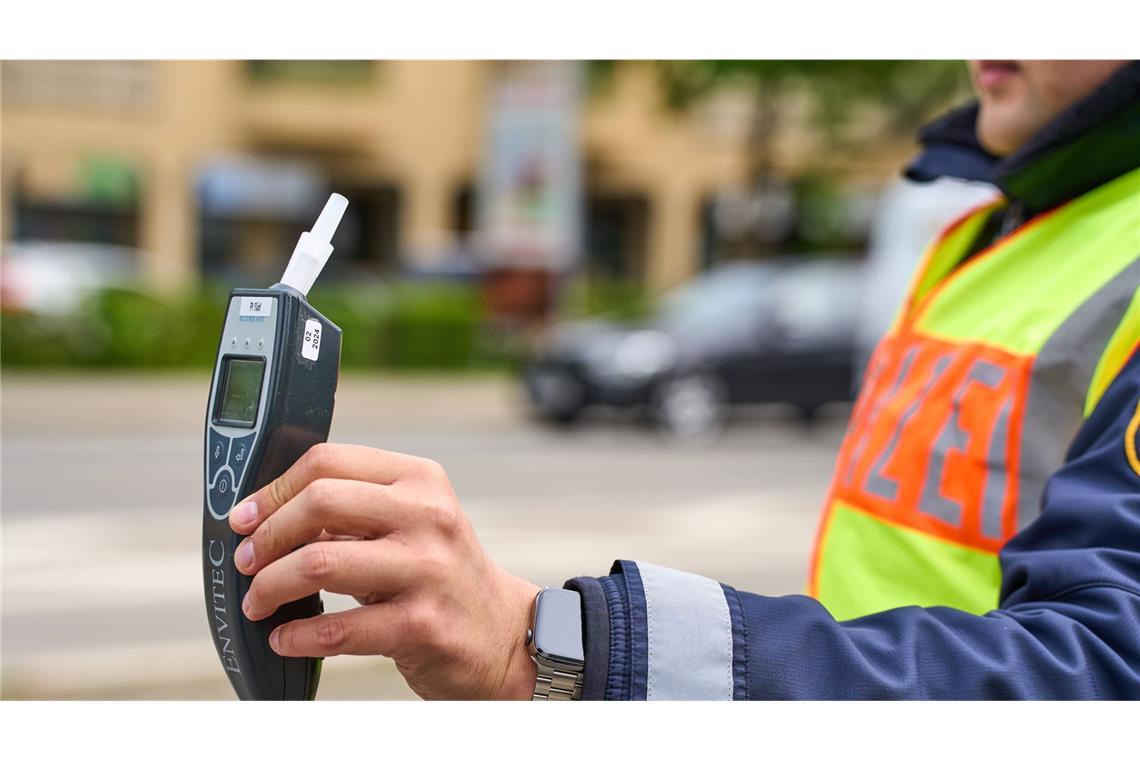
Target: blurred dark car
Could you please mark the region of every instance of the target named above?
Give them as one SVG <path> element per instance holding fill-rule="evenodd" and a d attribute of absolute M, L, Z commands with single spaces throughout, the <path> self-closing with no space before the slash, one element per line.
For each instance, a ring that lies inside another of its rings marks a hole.
<path fill-rule="evenodd" d="M 808 420 L 827 402 L 851 399 L 855 328 L 863 268 L 861 262 L 835 259 L 812 259 L 722 265 L 664 297 L 654 316 L 640 324 L 618 324 L 601 321 L 570 322 L 555 329 L 546 349 L 532 360 L 524 374 L 526 388 L 536 413 L 545 420 L 567 424 L 592 405 L 648 408 L 667 430 L 685 439 L 717 432 L 730 406 L 738 404 L 782 403 L 794 406 Z"/>

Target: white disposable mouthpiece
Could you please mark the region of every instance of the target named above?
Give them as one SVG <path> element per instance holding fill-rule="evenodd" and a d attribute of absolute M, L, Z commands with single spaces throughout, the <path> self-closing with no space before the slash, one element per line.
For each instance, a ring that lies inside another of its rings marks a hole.
<path fill-rule="evenodd" d="M 330 241 L 348 205 L 348 200 L 341 195 L 333 192 L 310 232 L 302 232 L 280 282 L 294 289 L 306 296 L 333 251 L 333 247 Z"/>

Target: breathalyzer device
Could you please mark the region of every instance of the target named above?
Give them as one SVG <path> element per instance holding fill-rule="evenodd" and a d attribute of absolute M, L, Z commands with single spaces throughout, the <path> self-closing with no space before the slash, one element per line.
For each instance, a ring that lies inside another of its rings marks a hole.
<path fill-rule="evenodd" d="M 283 606 L 270 618 L 255 622 L 245 618 L 240 605 L 253 579 L 237 571 L 232 556 L 242 537 L 230 529 L 227 517 L 235 504 L 281 475 L 312 446 L 328 439 L 338 378 L 342 331 L 307 302 L 307 293 L 332 252 L 331 239 L 348 203 L 344 197 L 333 193 L 311 231 L 301 235 L 281 281 L 267 289 L 235 289 L 230 293 L 210 389 L 205 428 L 204 502 L 202 547 L 205 599 L 212 637 L 223 668 L 239 698 L 259 700 L 295 700 L 315 698 L 320 672 L 320 659 L 280 657 L 268 646 L 269 634 L 283 622 L 318 615 L 322 610 L 319 593 Z"/>

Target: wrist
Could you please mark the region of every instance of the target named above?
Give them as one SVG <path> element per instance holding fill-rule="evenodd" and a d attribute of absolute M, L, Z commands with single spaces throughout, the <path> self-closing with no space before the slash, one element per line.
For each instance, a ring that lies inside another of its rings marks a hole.
<path fill-rule="evenodd" d="M 512 658 L 504 685 L 502 698 L 508 700 L 531 700 L 534 693 L 537 676 L 537 666 L 527 650 L 525 630 L 519 640 L 520 644 Z"/>
<path fill-rule="evenodd" d="M 537 667 L 529 652 L 528 632 L 531 626 L 535 599 L 541 587 L 519 578 L 508 576 L 509 581 L 507 596 L 510 613 L 507 617 L 510 625 L 506 639 L 509 643 L 507 654 L 506 669 L 498 698 L 513 700 L 530 700 L 533 695 L 537 678 Z"/>

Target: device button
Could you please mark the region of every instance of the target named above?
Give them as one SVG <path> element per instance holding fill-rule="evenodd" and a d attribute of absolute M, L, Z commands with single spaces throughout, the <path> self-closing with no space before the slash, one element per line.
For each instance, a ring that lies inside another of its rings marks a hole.
<path fill-rule="evenodd" d="M 218 475 L 216 480 L 210 491 L 209 496 L 212 511 L 219 516 L 226 515 L 233 505 L 235 488 L 233 474 L 227 469 L 223 469 Z"/>
<path fill-rule="evenodd" d="M 251 434 L 243 437 L 234 438 L 231 443 L 228 461 L 230 467 L 233 471 L 235 484 L 241 485 L 242 477 L 245 467 L 252 452 L 253 445 L 256 434 Z"/>
<path fill-rule="evenodd" d="M 210 428 L 208 439 L 207 461 L 208 465 L 207 484 L 213 482 L 215 474 L 220 467 L 225 464 L 229 449 L 230 439 Z"/>

